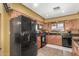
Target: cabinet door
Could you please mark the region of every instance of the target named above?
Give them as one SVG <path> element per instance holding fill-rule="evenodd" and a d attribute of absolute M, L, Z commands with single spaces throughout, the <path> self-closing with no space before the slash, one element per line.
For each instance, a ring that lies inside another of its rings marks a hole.
<path fill-rule="evenodd" d="M 57 44 L 57 39 L 58 39 L 56 35 L 54 35 L 52 39 L 53 40 L 53 44 L 57 45 L 55 44 Z"/>
<path fill-rule="evenodd" d="M 50 44 L 58 45 L 62 45 L 62 40 L 60 35 L 48 35 L 47 39 L 47 43 Z"/>
<path fill-rule="evenodd" d="M 40 48 L 41 46 L 41 37 L 37 37 L 37 47 Z"/>
<path fill-rule="evenodd" d="M 54 35 L 49 35 L 48 40 L 48 44 L 56 44 L 56 39 Z"/>
<path fill-rule="evenodd" d="M 16 17 L 16 18 L 10 20 L 10 55 L 13 56 L 20 56 L 21 54 L 21 44 L 17 43 L 16 40 L 16 34 L 19 34 L 21 31 L 21 24 L 20 17 Z"/>
<path fill-rule="evenodd" d="M 57 36 L 56 43 L 58 45 L 62 45 L 62 40 L 61 36 Z"/>

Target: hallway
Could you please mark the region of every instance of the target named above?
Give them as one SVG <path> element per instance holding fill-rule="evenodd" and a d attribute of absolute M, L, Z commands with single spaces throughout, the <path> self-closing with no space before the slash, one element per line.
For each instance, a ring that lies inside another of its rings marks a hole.
<path fill-rule="evenodd" d="M 72 52 L 71 48 L 67 48 L 59 46 L 48 44 L 44 47 L 39 49 L 38 51 L 38 55 L 36 56 L 72 56 Z"/>

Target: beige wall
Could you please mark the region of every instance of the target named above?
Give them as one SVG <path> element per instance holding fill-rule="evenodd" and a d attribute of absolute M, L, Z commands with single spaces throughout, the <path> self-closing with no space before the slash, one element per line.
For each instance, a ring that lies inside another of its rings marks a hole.
<path fill-rule="evenodd" d="M 10 44 L 9 40 L 10 42 L 9 37 L 9 17 L 10 19 L 8 12 L 7 14 L 4 8 L 2 3 L 1 5 L 0 3 L 0 7 L 1 19 L 1 38 L 0 36 L 1 42 L 1 46 L 2 50 L 1 48 L 2 55 L 6 55 L 4 56 L 9 55 L 9 50 L 10 52 L 9 47 L 10 47 L 9 44 L 10 46 L 9 42 Z"/>
<path fill-rule="evenodd" d="M 2 5 L 0 3 L 0 49 L 1 47 L 1 17 L 2 9 Z"/>
<path fill-rule="evenodd" d="M 0 49 L 1 47 L 1 13 L 0 15 Z"/>

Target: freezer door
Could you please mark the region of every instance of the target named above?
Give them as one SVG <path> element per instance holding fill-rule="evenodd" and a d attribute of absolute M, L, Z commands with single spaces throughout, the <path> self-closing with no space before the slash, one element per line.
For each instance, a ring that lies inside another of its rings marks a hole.
<path fill-rule="evenodd" d="M 22 36 L 19 36 L 16 34 L 20 33 L 21 29 L 21 23 L 19 18 L 18 17 L 13 19 L 10 21 L 10 55 L 13 56 L 20 56 L 21 54 L 21 44 L 16 42 L 16 39 L 17 35 L 19 37 L 17 39 L 20 40 L 19 38 Z"/>

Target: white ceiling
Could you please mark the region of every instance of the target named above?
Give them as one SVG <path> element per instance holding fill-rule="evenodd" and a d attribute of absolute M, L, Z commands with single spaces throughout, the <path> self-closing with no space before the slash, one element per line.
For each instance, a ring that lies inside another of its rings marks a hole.
<path fill-rule="evenodd" d="M 62 16 L 73 14 L 79 12 L 79 3 L 24 3 L 22 4 L 26 6 L 38 14 L 46 19 L 48 18 L 52 18 Z M 55 8 L 60 7 L 59 9 L 58 9 Z M 54 8 L 56 9 L 52 9 Z"/>

